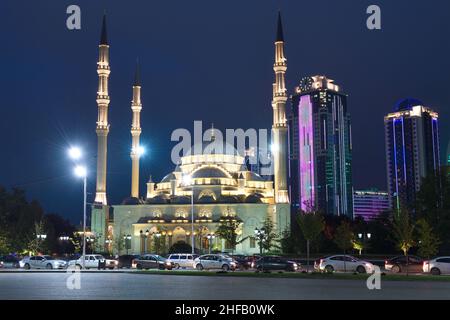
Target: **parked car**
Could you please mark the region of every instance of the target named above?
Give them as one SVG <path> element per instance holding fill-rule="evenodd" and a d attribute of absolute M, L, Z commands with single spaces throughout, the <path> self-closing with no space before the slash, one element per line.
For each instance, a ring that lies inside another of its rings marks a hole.
<path fill-rule="evenodd" d="M 408 272 L 415 273 L 422 273 L 423 269 L 423 260 L 416 256 L 408 256 L 408 264 L 405 256 L 399 256 L 389 259 L 385 261 L 385 269 L 394 273 L 406 272 L 406 268 L 408 268 Z"/>
<path fill-rule="evenodd" d="M 237 267 L 235 268 L 242 270 L 247 270 L 250 268 L 252 268 L 252 263 L 254 262 L 254 258 L 253 256 L 237 255 L 232 255 L 231 257 L 236 261 L 237 265 Z"/>
<path fill-rule="evenodd" d="M 117 267 L 118 265 L 118 261 L 113 259 L 105 259 L 102 255 L 94 254 L 87 254 L 89 255 L 85 255 L 85 269 L 89 269 L 93 268 L 100 269 L 113 269 Z M 73 266 L 77 267 L 81 269 L 83 266 L 83 258 L 81 255 L 81 257 L 75 260 L 70 260 L 68 264 L 69 266 Z"/>
<path fill-rule="evenodd" d="M 172 263 L 174 268 L 176 269 L 181 268 L 193 268 L 194 266 L 194 260 L 199 256 L 195 254 L 178 253 L 174 253 L 176 254 L 170 254 L 167 259 L 168 261 Z"/>
<path fill-rule="evenodd" d="M 153 254 L 147 254 L 140 256 L 138 259 L 134 259 L 134 263 L 136 264 L 136 268 L 140 270 L 141 269 L 151 269 L 168 270 L 172 270 L 174 266 L 172 263 L 165 258 L 159 255 Z"/>
<path fill-rule="evenodd" d="M 118 257 L 118 268 L 132 268 L 133 264 L 133 260 L 138 258 L 141 256 L 137 255 L 123 255 Z"/>
<path fill-rule="evenodd" d="M 443 257 L 438 257 L 434 259 L 428 261 L 424 261 L 423 264 L 423 269 L 422 271 L 426 273 L 430 273 L 433 275 L 450 274 L 450 256 L 445 256 Z"/>
<path fill-rule="evenodd" d="M 374 265 L 367 261 L 361 260 L 352 256 L 346 255 L 335 255 L 320 259 L 319 261 L 318 270 L 327 272 L 342 271 L 348 271 L 362 273 L 374 273 Z"/>
<path fill-rule="evenodd" d="M 299 264 L 293 261 L 283 258 L 279 256 L 265 256 L 258 259 L 255 263 L 255 267 L 257 272 L 270 271 L 283 271 L 296 272 L 299 268 Z"/>
<path fill-rule="evenodd" d="M 45 255 L 43 256 L 35 256 L 27 257 L 23 259 L 23 268 L 27 270 L 32 269 L 63 269 L 67 267 L 67 263 L 66 261 L 53 258 L 52 256 Z"/>
<path fill-rule="evenodd" d="M 19 259 L 16 257 L 12 255 L 8 255 L 0 257 L 0 267 L 7 268 L 20 268 Z"/>
<path fill-rule="evenodd" d="M 235 270 L 237 265 L 236 261 L 232 258 L 226 255 L 222 254 L 208 254 L 197 257 L 194 261 L 194 268 L 198 270 L 221 269 L 224 271 Z"/>

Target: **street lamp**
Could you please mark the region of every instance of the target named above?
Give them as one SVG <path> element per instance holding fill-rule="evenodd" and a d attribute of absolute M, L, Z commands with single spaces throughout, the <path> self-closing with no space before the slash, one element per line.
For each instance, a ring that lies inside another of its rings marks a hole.
<path fill-rule="evenodd" d="M 36 236 L 38 240 L 38 250 L 40 249 L 41 243 L 41 242 L 45 240 L 47 236 L 46 234 L 37 234 Z"/>
<path fill-rule="evenodd" d="M 157 238 L 156 252 L 157 256 L 159 254 L 160 240 L 161 234 L 160 232 L 156 232 L 155 234 L 156 240 Z"/>
<path fill-rule="evenodd" d="M 69 157 L 74 160 L 77 160 L 81 158 L 82 156 L 82 152 L 80 148 L 78 147 L 71 147 L 68 151 Z"/>
<path fill-rule="evenodd" d="M 213 234 L 209 234 L 205 237 L 207 237 L 209 246 L 209 254 L 211 254 L 211 250 L 212 242 L 215 238 L 215 235 Z"/>
<path fill-rule="evenodd" d="M 125 235 L 124 234 L 124 238 L 123 236 L 125 243 L 126 253 L 128 256 L 129 244 L 129 243 L 131 239 L 131 235 L 129 234 Z"/>
<path fill-rule="evenodd" d="M 144 234 L 143 230 L 140 230 L 140 233 L 141 239 L 144 239 L 144 254 L 146 254 L 147 248 L 147 239 L 150 233 L 148 229 L 147 229 Z M 142 247 L 141 248 L 142 250 Z"/>
<path fill-rule="evenodd" d="M 191 187 L 192 191 L 191 196 L 191 241 L 192 253 L 193 255 L 195 251 L 195 247 L 194 228 L 194 189 L 193 184 Z M 183 181 L 186 186 L 192 184 L 192 179 L 193 178 L 189 175 L 184 175 L 183 177 Z"/>
<path fill-rule="evenodd" d="M 74 168 L 74 172 L 76 176 L 83 179 L 83 243 L 82 264 L 83 270 L 85 267 L 86 243 L 86 217 L 87 195 L 87 168 L 84 166 L 79 164 Z M 69 156 L 74 160 L 79 160 L 83 154 L 82 150 L 78 147 L 71 147 L 68 152 Z"/>
<path fill-rule="evenodd" d="M 366 241 L 371 239 L 372 234 L 370 233 L 358 233 L 358 238 L 363 241 L 363 249 L 366 245 Z M 361 249 L 360 256 L 362 251 Z"/>
<path fill-rule="evenodd" d="M 265 238 L 266 234 L 265 235 L 265 230 L 266 229 L 262 228 L 261 229 L 255 228 L 254 233 L 255 231 L 255 235 L 259 242 L 260 252 L 261 256 L 262 254 L 262 243 Z"/>
<path fill-rule="evenodd" d="M 113 240 L 108 237 L 105 241 L 106 246 L 107 244 L 108 251 L 111 255 L 111 246 L 113 242 Z"/>

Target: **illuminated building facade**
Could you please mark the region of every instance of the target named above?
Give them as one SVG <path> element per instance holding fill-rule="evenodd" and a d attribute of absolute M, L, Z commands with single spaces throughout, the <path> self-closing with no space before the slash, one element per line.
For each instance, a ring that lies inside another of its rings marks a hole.
<path fill-rule="evenodd" d="M 289 116 L 290 180 L 290 192 L 292 211 L 294 215 L 300 208 L 304 211 L 315 209 L 330 215 L 343 215 L 353 218 L 352 157 L 352 148 L 350 116 L 347 107 L 347 96 L 341 92 L 341 88 L 325 76 L 313 76 L 302 79 L 292 98 L 291 112 Z"/>
<path fill-rule="evenodd" d="M 382 192 L 375 190 L 362 190 L 358 191 L 355 191 L 353 196 L 354 206 L 354 218 L 360 217 L 366 221 L 375 220 L 380 214 L 389 210 L 390 206 L 389 194 L 386 192 Z"/>
<path fill-rule="evenodd" d="M 99 116 L 102 121 L 97 130 L 99 137 L 97 180 L 97 197 L 92 209 L 91 229 L 95 236 L 96 250 L 101 252 L 106 251 L 116 254 L 122 254 L 126 252 L 137 254 L 148 253 L 166 253 L 171 246 L 177 243 L 193 245 L 197 252 L 204 253 L 210 249 L 221 251 L 232 251 L 236 253 L 251 254 L 259 253 L 260 249 L 255 237 L 255 228 L 262 228 L 267 218 L 273 222 L 275 232 L 280 234 L 290 227 L 290 206 L 288 202 L 286 169 L 287 165 L 287 126 L 285 112 L 285 105 L 287 98 L 284 76 L 286 65 L 283 50 L 284 43 L 281 26 L 281 19 L 279 15 L 277 37 L 275 43 L 275 63 L 274 68 L 276 79 L 273 85 L 273 97 L 272 104 L 274 116 L 272 135 L 277 149 L 272 151 L 274 159 L 274 181 L 266 179 L 246 166 L 245 158 L 252 155 L 251 150 L 245 155 L 240 155 L 232 145 L 222 145 L 215 137 L 213 128 L 209 130 L 210 143 L 195 144 L 181 159 L 173 170 L 156 183 L 152 177 L 148 179 L 145 198 L 139 195 L 139 141 L 141 132 L 140 113 L 142 109 L 141 96 L 141 84 L 138 68 L 133 85 L 132 115 L 132 149 L 131 154 L 132 172 L 131 195 L 123 200 L 122 204 L 110 205 L 106 204 L 106 135 L 109 129 L 106 117 L 107 105 L 107 75 L 109 71 L 107 56 L 106 27 L 104 22 L 103 26 L 99 67 L 100 86 L 99 93 Z M 217 237 L 211 240 L 217 229 L 224 220 L 238 221 L 237 235 L 240 242 L 234 249 L 230 248 L 224 240 Z M 264 150 L 253 150 L 265 154 Z"/>
<path fill-rule="evenodd" d="M 395 106 L 394 112 L 390 113 L 384 118 L 385 130 L 386 154 L 387 168 L 388 190 L 393 209 L 399 209 L 403 204 L 412 208 L 416 200 L 416 193 L 419 191 L 422 179 L 429 174 L 438 173 L 440 169 L 439 152 L 439 138 L 438 113 L 427 107 L 421 102 L 415 99 L 404 99 Z"/>

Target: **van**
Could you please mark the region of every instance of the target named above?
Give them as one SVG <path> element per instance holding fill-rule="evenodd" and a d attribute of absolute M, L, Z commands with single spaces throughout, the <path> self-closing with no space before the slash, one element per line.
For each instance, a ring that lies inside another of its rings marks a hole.
<path fill-rule="evenodd" d="M 197 259 L 198 255 L 194 254 L 179 253 L 169 254 L 168 261 L 170 261 L 171 262 L 175 269 L 184 268 L 193 268 L 193 264 L 196 257 Z"/>

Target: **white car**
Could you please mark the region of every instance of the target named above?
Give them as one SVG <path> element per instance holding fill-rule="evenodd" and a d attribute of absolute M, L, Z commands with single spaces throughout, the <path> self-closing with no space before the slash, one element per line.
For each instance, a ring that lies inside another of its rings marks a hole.
<path fill-rule="evenodd" d="M 118 262 L 117 260 L 105 259 L 102 255 L 94 254 L 87 254 L 89 255 L 85 255 L 85 269 L 88 269 L 93 268 L 98 269 L 102 267 L 104 268 L 113 269 L 117 267 L 118 266 Z M 83 257 L 78 258 L 80 259 L 74 260 L 70 260 L 69 262 L 69 266 L 74 266 L 81 269 L 83 266 Z"/>
<path fill-rule="evenodd" d="M 63 269 L 67 267 L 67 262 L 63 260 L 59 260 L 47 255 L 43 256 L 36 256 L 26 257 L 20 261 L 20 266 L 24 266 L 22 267 L 27 270 L 32 269 Z"/>
<path fill-rule="evenodd" d="M 428 261 L 424 261 L 423 264 L 423 272 L 426 273 L 430 273 L 433 275 L 450 274 L 450 256 L 445 256 L 443 257 L 439 257 Z"/>
<path fill-rule="evenodd" d="M 360 260 L 352 256 L 346 255 L 335 255 L 324 258 L 320 259 L 318 266 L 318 270 L 328 272 L 341 271 L 348 271 L 362 273 L 374 273 L 374 265 L 371 263 L 366 261 Z"/>
<path fill-rule="evenodd" d="M 200 271 L 206 269 L 206 270 L 211 269 L 220 269 L 226 271 L 235 270 L 237 263 L 230 257 L 225 255 L 219 254 L 210 254 L 206 255 L 202 255 L 194 260 L 194 268 Z"/>
<path fill-rule="evenodd" d="M 166 261 L 168 261 L 172 263 L 175 269 L 182 268 L 193 268 L 194 266 L 194 261 L 198 256 L 199 255 L 182 253 L 178 254 L 179 253 L 175 254 L 170 254 Z"/>

